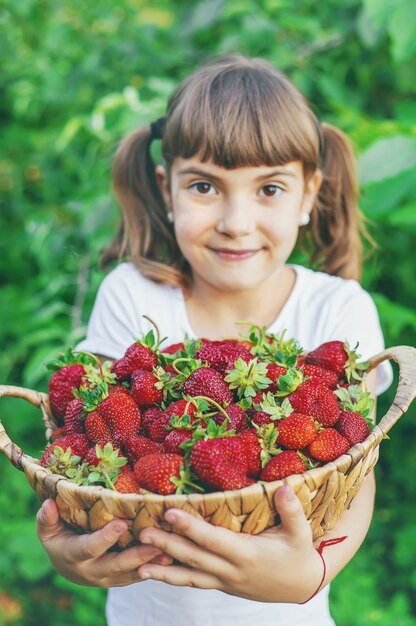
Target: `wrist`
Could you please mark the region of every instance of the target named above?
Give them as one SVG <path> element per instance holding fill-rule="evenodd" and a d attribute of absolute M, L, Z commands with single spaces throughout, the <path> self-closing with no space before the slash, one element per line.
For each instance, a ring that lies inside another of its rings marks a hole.
<path fill-rule="evenodd" d="M 318 547 L 315 548 L 316 555 L 318 556 L 321 562 L 321 567 L 322 573 L 320 581 L 318 585 L 309 597 L 308 595 L 307 597 L 308 598 L 299 604 L 304 604 L 308 602 L 325 586 L 325 582 L 327 570 L 326 562 L 323 553 L 324 548 L 343 542 L 348 536 L 342 536 L 344 537 L 333 538 L 325 541 L 321 541 Z"/>

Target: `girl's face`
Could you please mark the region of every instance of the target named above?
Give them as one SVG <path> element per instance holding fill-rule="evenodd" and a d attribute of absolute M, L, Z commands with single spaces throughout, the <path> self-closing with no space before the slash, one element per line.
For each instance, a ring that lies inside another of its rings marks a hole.
<path fill-rule="evenodd" d="M 294 161 L 281 166 L 244 167 L 228 170 L 210 162 L 202 162 L 194 157 L 188 159 L 176 158 L 173 163 L 169 180 L 163 167 L 159 165 L 156 171 L 167 207 L 172 211 L 176 238 L 180 249 L 192 268 L 195 284 L 207 284 L 221 291 L 246 291 L 257 287 L 278 274 L 295 246 L 302 212 L 310 212 L 322 179 L 319 170 L 305 184 L 302 161 Z"/>

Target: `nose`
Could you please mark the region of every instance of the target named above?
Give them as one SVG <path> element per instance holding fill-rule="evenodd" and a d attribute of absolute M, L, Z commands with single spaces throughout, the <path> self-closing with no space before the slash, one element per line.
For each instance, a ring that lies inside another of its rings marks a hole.
<path fill-rule="evenodd" d="M 233 198 L 228 198 L 222 203 L 221 211 L 216 224 L 216 231 L 231 238 L 236 238 L 248 235 L 254 232 L 256 227 L 254 209 L 248 200 L 240 195 Z"/>

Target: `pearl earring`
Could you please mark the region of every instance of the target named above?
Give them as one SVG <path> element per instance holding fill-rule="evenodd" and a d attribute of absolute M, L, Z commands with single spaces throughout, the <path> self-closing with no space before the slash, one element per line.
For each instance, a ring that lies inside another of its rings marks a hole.
<path fill-rule="evenodd" d="M 167 220 L 169 223 L 173 223 L 174 219 L 173 221 L 173 215 L 172 211 L 168 211 L 167 214 Z"/>
<path fill-rule="evenodd" d="M 310 217 L 309 213 L 305 212 L 302 212 L 300 218 L 300 226 L 304 226 L 308 225 L 310 221 Z"/>

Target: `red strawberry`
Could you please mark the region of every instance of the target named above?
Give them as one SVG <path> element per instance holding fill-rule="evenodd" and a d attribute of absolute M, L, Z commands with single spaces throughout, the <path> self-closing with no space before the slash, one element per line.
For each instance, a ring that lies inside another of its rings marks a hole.
<path fill-rule="evenodd" d="M 135 474 L 133 470 L 129 470 L 124 472 L 121 472 L 114 484 L 115 489 L 120 493 L 126 493 L 124 494 L 133 493 L 140 493 L 141 489 Z"/>
<path fill-rule="evenodd" d="M 161 415 L 162 411 L 159 407 L 150 407 L 143 412 L 141 417 L 141 421 L 139 434 L 146 436 L 148 436 L 148 429 L 151 423 Z"/>
<path fill-rule="evenodd" d="M 88 438 L 90 442 L 95 444 L 99 443 L 103 441 L 110 441 L 112 437 L 111 431 L 101 415 L 96 410 L 87 414 L 85 421 L 85 430 Z"/>
<path fill-rule="evenodd" d="M 260 403 L 264 401 L 266 394 L 262 392 L 258 392 L 253 398 L 252 396 L 252 403 L 250 407 L 246 410 L 247 415 L 252 419 L 254 415 L 261 410 L 259 407 Z"/>
<path fill-rule="evenodd" d="M 262 449 L 257 432 L 253 429 L 248 429 L 241 433 L 239 437 L 240 442 L 243 444 L 248 464 L 248 468 L 247 475 L 253 478 L 258 478 L 261 471 L 262 464 L 261 463 L 261 455 Z"/>
<path fill-rule="evenodd" d="M 189 429 L 173 429 L 168 433 L 163 442 L 163 447 L 166 453 L 172 453 L 184 456 L 186 451 L 180 445 L 185 441 L 192 439 L 193 431 Z"/>
<path fill-rule="evenodd" d="M 313 364 L 305 364 L 303 368 L 304 375 L 316 380 L 320 382 L 324 385 L 330 389 L 334 389 L 337 387 L 338 379 L 338 374 L 335 372 Z"/>
<path fill-rule="evenodd" d="M 134 464 L 138 459 L 149 454 L 153 454 L 162 453 L 163 449 L 161 445 L 151 440 L 146 437 L 139 435 L 132 435 L 127 438 L 124 446 L 126 451 L 127 458 L 129 459 L 130 463 Z"/>
<path fill-rule="evenodd" d="M 160 383 L 160 379 L 152 372 L 142 369 L 133 371 L 131 377 L 131 394 L 136 403 L 141 407 L 148 406 L 161 403 L 163 398 L 163 389 L 158 387 L 158 383 Z"/>
<path fill-rule="evenodd" d="M 273 382 L 264 390 L 267 391 L 276 392 L 279 388 L 277 382 L 280 376 L 287 374 L 287 368 L 279 365 L 275 363 L 269 363 L 267 366 L 267 377 Z"/>
<path fill-rule="evenodd" d="M 252 424 L 259 426 L 267 425 L 273 421 L 271 415 L 264 411 L 259 411 L 255 413 L 251 419 Z"/>
<path fill-rule="evenodd" d="M 172 344 L 164 348 L 161 352 L 162 353 L 173 355 L 180 351 L 184 351 L 185 349 L 185 345 L 182 341 L 178 343 Z"/>
<path fill-rule="evenodd" d="M 40 462 L 43 467 L 50 467 L 55 449 L 58 447 L 65 451 L 70 447 L 72 456 L 77 456 L 84 458 L 88 451 L 89 443 L 85 434 L 73 434 L 71 435 L 67 435 L 56 440 L 49 446 L 46 449 L 40 461 Z"/>
<path fill-rule="evenodd" d="M 247 476 L 248 468 L 248 463 L 245 448 L 238 437 L 229 436 L 231 437 L 217 438 L 197 441 L 192 448 L 190 459 L 190 464 L 191 468 L 199 477 L 203 481 L 213 488 L 223 490 L 230 490 L 243 488 L 255 482 Z"/>
<path fill-rule="evenodd" d="M 84 412 L 84 407 L 82 402 L 79 398 L 75 398 L 71 400 L 67 406 L 64 419 L 65 429 L 65 434 L 85 433 L 85 423 L 83 418 Z"/>
<path fill-rule="evenodd" d="M 125 393 L 114 393 L 106 398 L 98 405 L 97 410 L 109 427 L 112 433 L 115 443 L 120 447 L 127 436 L 139 433 L 141 414 L 139 408 L 130 395 Z"/>
<path fill-rule="evenodd" d="M 317 436 L 318 432 L 316 425 L 312 417 L 299 413 L 293 413 L 284 419 L 277 422 L 276 427 L 278 431 L 278 435 L 276 443 L 286 448 L 297 450 L 304 448 L 311 444 Z"/>
<path fill-rule="evenodd" d="M 62 427 L 56 428 L 52 433 L 51 437 L 55 440 L 60 438 L 64 436 L 65 434 L 65 428 L 63 425 Z"/>
<path fill-rule="evenodd" d="M 308 379 L 298 387 L 296 391 L 290 394 L 288 398 L 294 410 L 300 413 L 311 416 L 322 425 L 326 427 L 330 427 L 334 425 L 339 417 L 340 411 L 336 396 L 326 387 L 317 381 L 312 379 Z"/>
<path fill-rule="evenodd" d="M 332 428 L 324 428 L 318 435 L 314 441 L 309 445 L 309 452 L 315 459 L 326 462 L 332 461 L 348 451 L 351 446 L 348 440 L 344 437 L 336 430 Z"/>
<path fill-rule="evenodd" d="M 177 487 L 170 479 L 173 477 L 180 478 L 180 471 L 184 464 L 184 460 L 182 456 L 174 454 L 151 454 L 143 457 L 138 460 L 134 466 L 134 472 L 140 486 L 152 492 L 164 495 L 168 495 L 176 492 Z"/>
<path fill-rule="evenodd" d="M 49 382 L 49 397 L 52 411 L 55 417 L 63 419 L 65 414 L 66 408 L 70 401 L 74 399 L 73 390 L 78 388 L 81 385 L 82 379 L 86 372 L 85 367 L 81 364 L 73 364 L 64 366 L 53 374 Z"/>
<path fill-rule="evenodd" d="M 139 342 L 136 342 L 128 347 L 123 357 L 113 362 L 111 366 L 111 370 L 116 376 L 119 381 L 127 380 L 130 377 L 134 370 L 143 369 L 150 371 L 157 365 L 157 357 L 151 348 Z"/>
<path fill-rule="evenodd" d="M 298 453 L 292 450 L 285 450 L 271 459 L 264 467 L 260 475 L 260 480 L 267 481 L 272 481 L 279 480 L 293 474 L 301 474 L 307 471 L 306 463 L 302 460 Z"/>
<path fill-rule="evenodd" d="M 213 369 L 217 371 L 221 374 L 225 374 L 226 370 L 233 368 L 236 360 L 240 357 L 247 363 L 253 358 L 253 355 L 239 342 L 235 340 L 223 340 L 221 341 L 210 341 L 204 344 L 195 354 L 195 359 L 201 359 L 203 363 L 207 364 Z"/>
<path fill-rule="evenodd" d="M 359 413 L 351 411 L 342 411 L 339 419 L 336 424 L 336 428 L 340 433 L 344 437 L 349 441 L 351 445 L 362 442 L 367 438 L 370 433 L 370 427 L 366 420 Z"/>
<path fill-rule="evenodd" d="M 163 442 L 169 431 L 167 427 L 169 426 L 172 417 L 175 415 L 180 418 L 185 414 L 185 409 L 187 410 L 187 414 L 191 417 L 191 423 L 196 411 L 196 408 L 194 404 L 188 402 L 187 400 L 182 399 L 173 403 L 157 416 L 152 421 L 147 428 L 148 437 L 154 441 L 159 442 Z"/>
<path fill-rule="evenodd" d="M 230 420 L 227 430 L 234 430 L 236 433 L 240 433 L 248 428 L 247 420 L 246 415 L 244 411 L 239 405 L 235 404 L 231 404 L 226 408 L 226 412 Z M 220 426 L 226 418 L 222 413 L 218 412 L 213 418 L 216 424 Z"/>
<path fill-rule="evenodd" d="M 223 407 L 229 404 L 234 400 L 232 394 L 226 383 L 219 372 L 209 367 L 201 367 L 193 372 L 185 381 L 183 385 L 183 389 L 184 393 L 193 396 L 205 396 L 214 400 Z"/>
<path fill-rule="evenodd" d="M 129 391 L 125 386 L 121 385 L 112 385 L 114 386 L 109 386 L 109 387 L 108 391 L 109 395 L 116 393 L 125 393 L 129 394 Z"/>

